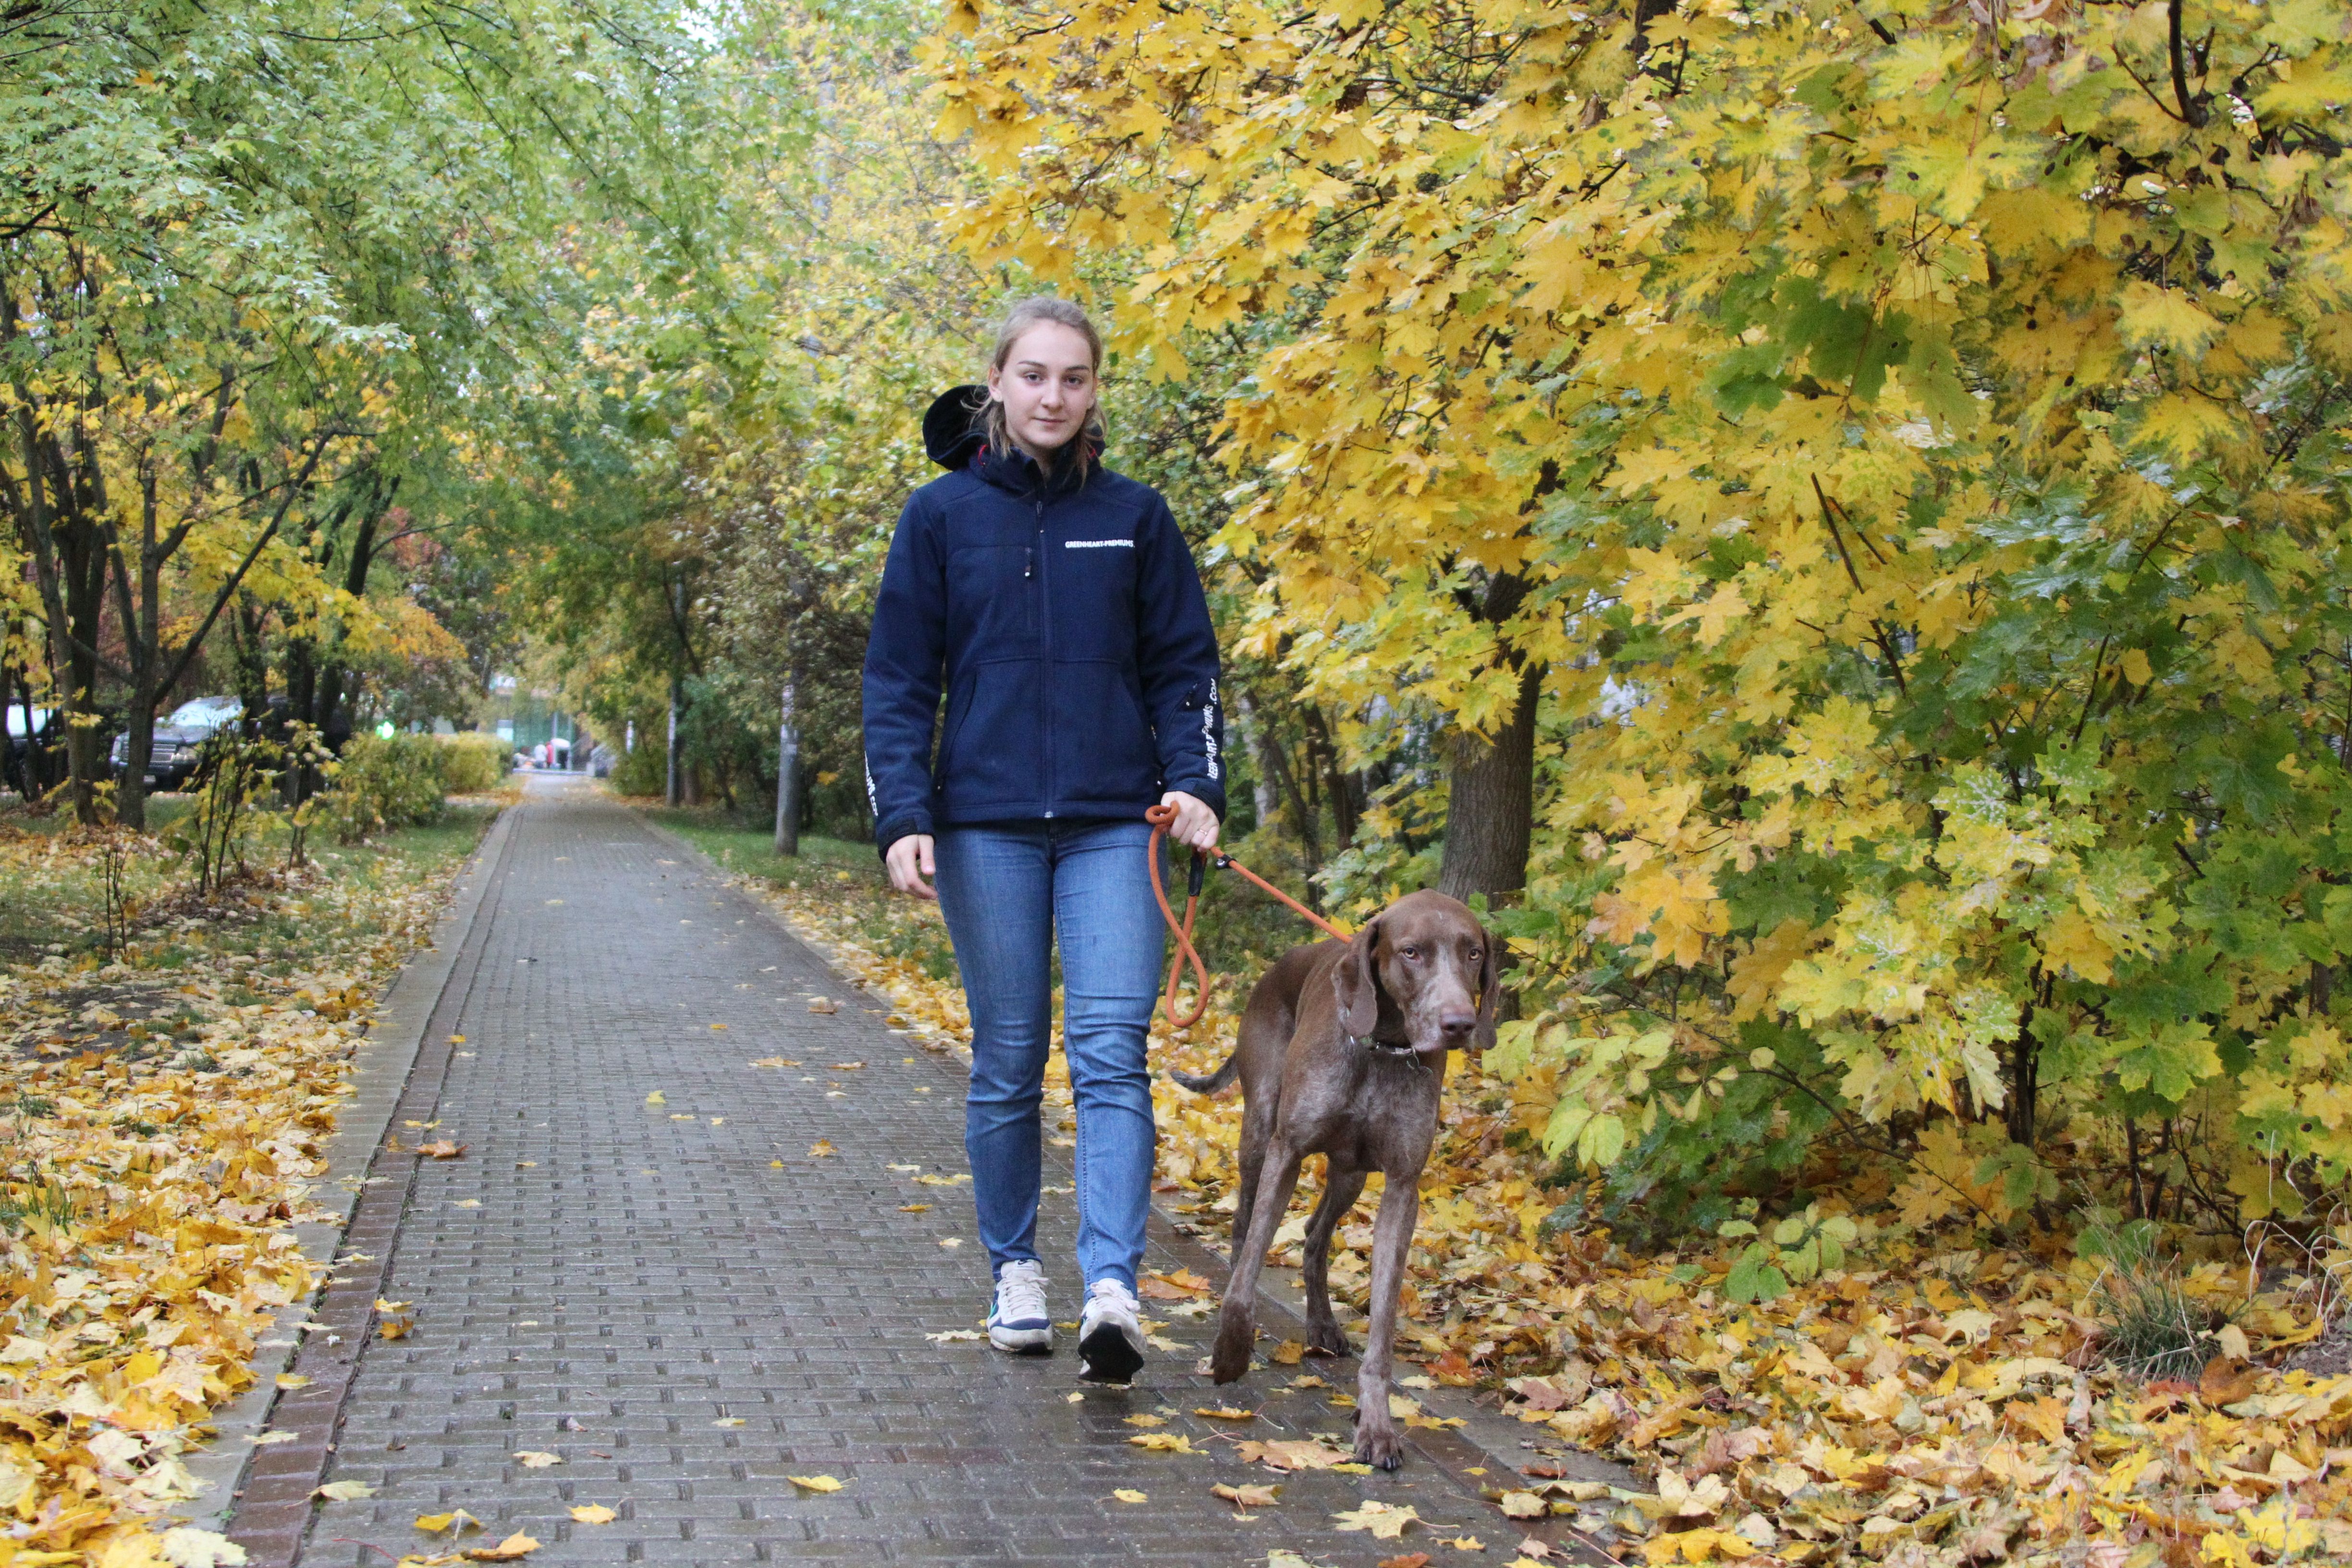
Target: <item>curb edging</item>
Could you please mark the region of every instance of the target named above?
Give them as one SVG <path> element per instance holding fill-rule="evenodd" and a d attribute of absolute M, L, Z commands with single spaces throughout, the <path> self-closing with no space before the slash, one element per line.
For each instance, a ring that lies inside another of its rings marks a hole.
<path fill-rule="evenodd" d="M 426 946 L 400 970 L 354 1052 L 356 1092 L 338 1109 L 336 1130 L 321 1151 L 328 1169 L 320 1176 L 316 1205 L 335 1217 L 293 1226 L 298 1251 L 328 1269 L 309 1295 L 281 1310 L 247 1365 L 255 1384 L 206 1418 L 215 1432 L 205 1448 L 181 1460 L 209 1505 L 192 1521 L 203 1528 L 224 1532 L 236 1508 L 239 1487 L 260 1447 L 245 1441 L 268 1427 L 282 1393 L 275 1380 L 291 1367 L 333 1271 L 368 1170 L 410 1079 L 432 1018 L 473 928 L 514 817 L 512 807 L 502 807 L 453 881 L 457 894 L 439 918 Z"/>

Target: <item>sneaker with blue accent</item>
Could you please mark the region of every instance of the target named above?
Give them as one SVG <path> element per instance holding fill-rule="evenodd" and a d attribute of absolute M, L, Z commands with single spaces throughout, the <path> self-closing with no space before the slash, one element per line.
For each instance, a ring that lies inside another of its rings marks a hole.
<path fill-rule="evenodd" d="M 1054 1330 L 1047 1310 L 1046 1282 L 1040 1265 L 1034 1260 L 1013 1260 L 1003 1265 L 998 1273 L 996 1289 L 987 1326 L 991 1343 L 998 1349 L 1014 1354 L 1039 1355 L 1051 1353 Z"/>
<path fill-rule="evenodd" d="M 1083 1308 L 1079 1331 L 1080 1379 L 1087 1381 L 1127 1384 L 1144 1363 L 1145 1336 L 1139 1321 L 1139 1304 L 1133 1291 L 1115 1279 L 1095 1280 Z"/>

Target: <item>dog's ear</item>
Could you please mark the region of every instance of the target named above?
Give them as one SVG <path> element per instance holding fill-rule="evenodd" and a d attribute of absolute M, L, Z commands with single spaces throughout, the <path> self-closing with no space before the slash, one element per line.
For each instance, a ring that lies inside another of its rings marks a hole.
<path fill-rule="evenodd" d="M 1375 919 L 1355 932 L 1332 975 L 1341 1028 L 1352 1037 L 1370 1036 L 1378 1022 L 1378 988 L 1376 963 L 1380 923 Z"/>
<path fill-rule="evenodd" d="M 1496 1042 L 1499 989 L 1497 944 L 1493 936 L 1482 929 L 1480 933 L 1483 954 L 1479 982 L 1480 998 L 1473 1038 L 1473 1049 L 1482 1052 L 1492 1047 Z"/>

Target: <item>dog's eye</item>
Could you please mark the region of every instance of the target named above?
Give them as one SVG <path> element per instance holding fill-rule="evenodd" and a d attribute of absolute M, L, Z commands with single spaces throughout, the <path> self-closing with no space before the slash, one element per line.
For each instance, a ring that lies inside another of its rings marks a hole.
<path fill-rule="evenodd" d="M 1417 960 L 1420 955 L 1420 951 L 1417 946 L 1411 944 L 1406 944 L 1400 947 L 1399 951 L 1401 956 L 1408 960 Z"/>

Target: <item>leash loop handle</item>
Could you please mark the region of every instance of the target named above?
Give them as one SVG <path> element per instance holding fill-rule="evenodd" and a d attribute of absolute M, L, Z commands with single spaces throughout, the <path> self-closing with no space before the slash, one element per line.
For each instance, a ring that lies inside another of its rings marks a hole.
<path fill-rule="evenodd" d="M 1319 915 L 1226 854 L 1192 851 L 1184 915 L 1179 921 L 1160 875 L 1160 847 L 1177 815 L 1176 807 L 1160 805 L 1146 808 L 1145 818 L 1154 830 L 1148 850 L 1148 872 L 1160 909 L 1178 947 L 1171 959 L 1162 1003 L 1172 1027 L 1181 1031 L 1198 1022 L 1207 1010 L 1211 984 L 1209 971 L 1192 942 L 1192 931 L 1208 865 L 1234 870 L 1330 937 L 1344 942 L 1350 939 L 1350 932 Z M 1196 995 L 1190 1013 L 1180 1013 L 1177 999 L 1182 968 L 1188 961 L 1193 970 Z"/>
<path fill-rule="evenodd" d="M 1210 975 L 1191 938 L 1205 875 L 1207 857 L 1195 848 L 1192 855 L 1185 911 L 1180 923 L 1171 904 L 1159 870 L 1160 846 L 1178 814 L 1174 806 L 1160 805 L 1147 808 L 1145 818 L 1154 827 L 1148 851 L 1148 875 L 1163 918 L 1176 941 L 1177 951 L 1172 954 L 1162 1003 L 1172 1028 L 1181 1031 L 1198 1022 L 1207 1010 L 1210 998 Z M 1182 967 L 1189 959 L 1193 971 L 1196 994 L 1190 1013 L 1180 1013 L 1177 999 Z"/>

